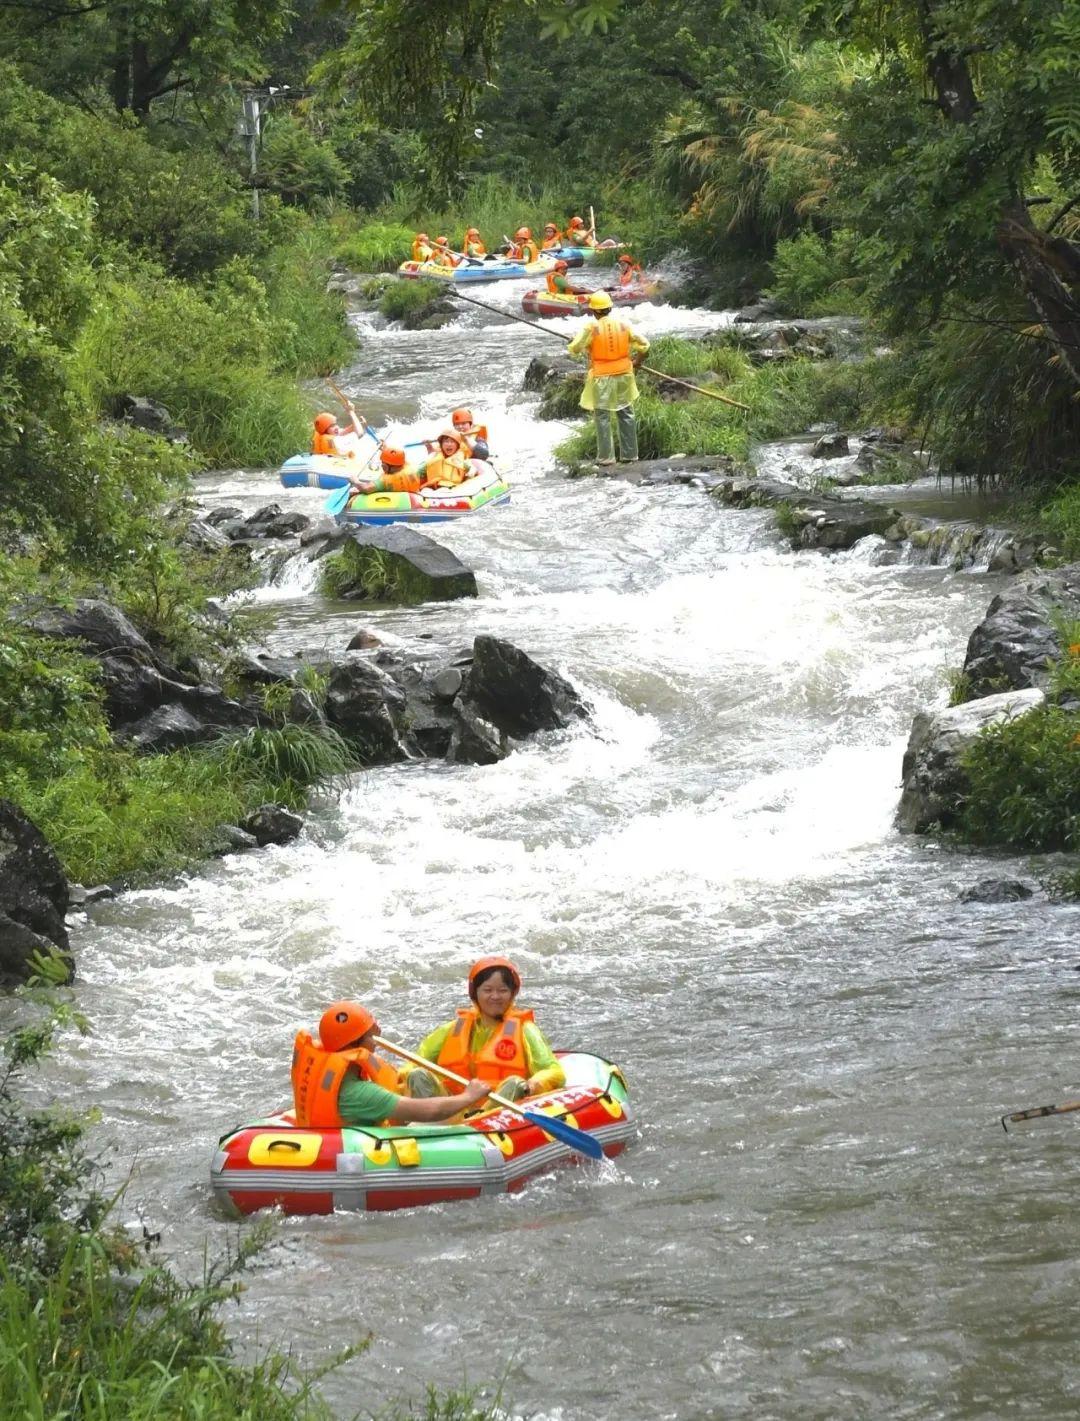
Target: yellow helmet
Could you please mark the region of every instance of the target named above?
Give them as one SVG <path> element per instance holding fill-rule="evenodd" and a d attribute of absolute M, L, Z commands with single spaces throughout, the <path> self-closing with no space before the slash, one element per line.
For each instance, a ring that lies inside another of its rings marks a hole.
<path fill-rule="evenodd" d="M 613 303 L 610 296 L 605 291 L 594 291 L 589 298 L 589 310 L 596 312 L 606 312 L 612 310 Z"/>

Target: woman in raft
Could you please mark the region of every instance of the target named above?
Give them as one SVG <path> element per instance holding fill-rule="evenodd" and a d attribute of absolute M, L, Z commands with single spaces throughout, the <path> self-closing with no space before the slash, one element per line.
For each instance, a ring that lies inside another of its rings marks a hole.
<path fill-rule="evenodd" d="M 565 1072 L 529 1011 L 514 1006 L 522 983 L 517 967 L 505 957 L 493 956 L 477 960 L 469 971 L 467 989 L 473 1005 L 457 1010 L 456 1018 L 432 1031 L 419 1046 L 416 1053 L 469 1079 L 478 1079 L 513 1100 L 558 1089 L 565 1084 Z M 405 1076 L 410 1097 L 428 1098 L 460 1090 L 455 1084 L 446 1082 L 419 1066 Z"/>

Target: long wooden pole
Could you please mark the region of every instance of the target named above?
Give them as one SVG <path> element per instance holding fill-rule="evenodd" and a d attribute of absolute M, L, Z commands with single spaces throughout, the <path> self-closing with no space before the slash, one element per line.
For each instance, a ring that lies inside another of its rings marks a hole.
<path fill-rule="evenodd" d="M 465 295 L 450 285 L 449 293 L 461 300 L 492 312 L 497 315 L 517 321 L 568 343 L 573 338 L 561 332 L 551 330 L 547 327 L 537 322 L 493 306 L 474 297 Z M 706 397 L 713 398 L 744 411 L 749 411 L 749 405 L 722 394 L 699 386 L 646 365 L 641 365 L 642 370 L 658 378 L 674 383 Z"/>

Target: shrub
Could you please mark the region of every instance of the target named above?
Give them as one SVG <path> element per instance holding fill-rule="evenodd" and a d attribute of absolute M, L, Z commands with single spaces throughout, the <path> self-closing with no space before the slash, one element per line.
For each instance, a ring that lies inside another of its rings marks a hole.
<path fill-rule="evenodd" d="M 409 258 L 414 230 L 398 223 L 374 222 L 365 225 L 339 238 L 335 247 L 335 256 L 352 269 L 361 272 L 391 271 Z"/>
<path fill-rule="evenodd" d="M 1080 714 L 1045 704 L 1028 713 L 985 728 L 962 759 L 970 785 L 958 820 L 960 834 L 969 841 L 1031 850 L 1080 849 Z"/>
<path fill-rule="evenodd" d="M 396 281 L 384 291 L 379 301 L 379 311 L 389 319 L 400 320 L 418 316 L 444 299 L 446 295 L 444 288 L 434 281 L 410 279 Z"/>

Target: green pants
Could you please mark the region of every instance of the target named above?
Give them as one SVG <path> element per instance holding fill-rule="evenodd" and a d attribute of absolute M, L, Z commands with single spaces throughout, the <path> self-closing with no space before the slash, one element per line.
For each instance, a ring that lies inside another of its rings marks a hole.
<path fill-rule="evenodd" d="M 597 439 L 597 457 L 599 461 L 610 461 L 615 458 L 612 414 L 614 413 L 618 429 L 619 460 L 626 462 L 638 460 L 638 445 L 635 416 L 632 404 L 613 412 L 605 409 L 595 409 L 594 416 Z"/>
<path fill-rule="evenodd" d="M 429 1098 L 446 1095 L 448 1092 L 440 1080 L 431 1072 L 423 1068 L 414 1068 L 407 1073 L 405 1080 L 409 1096 L 413 1098 Z M 520 1077 L 514 1076 L 506 1079 L 498 1086 L 499 1093 L 512 1100 L 518 1100 L 526 1094 L 526 1082 Z"/>

